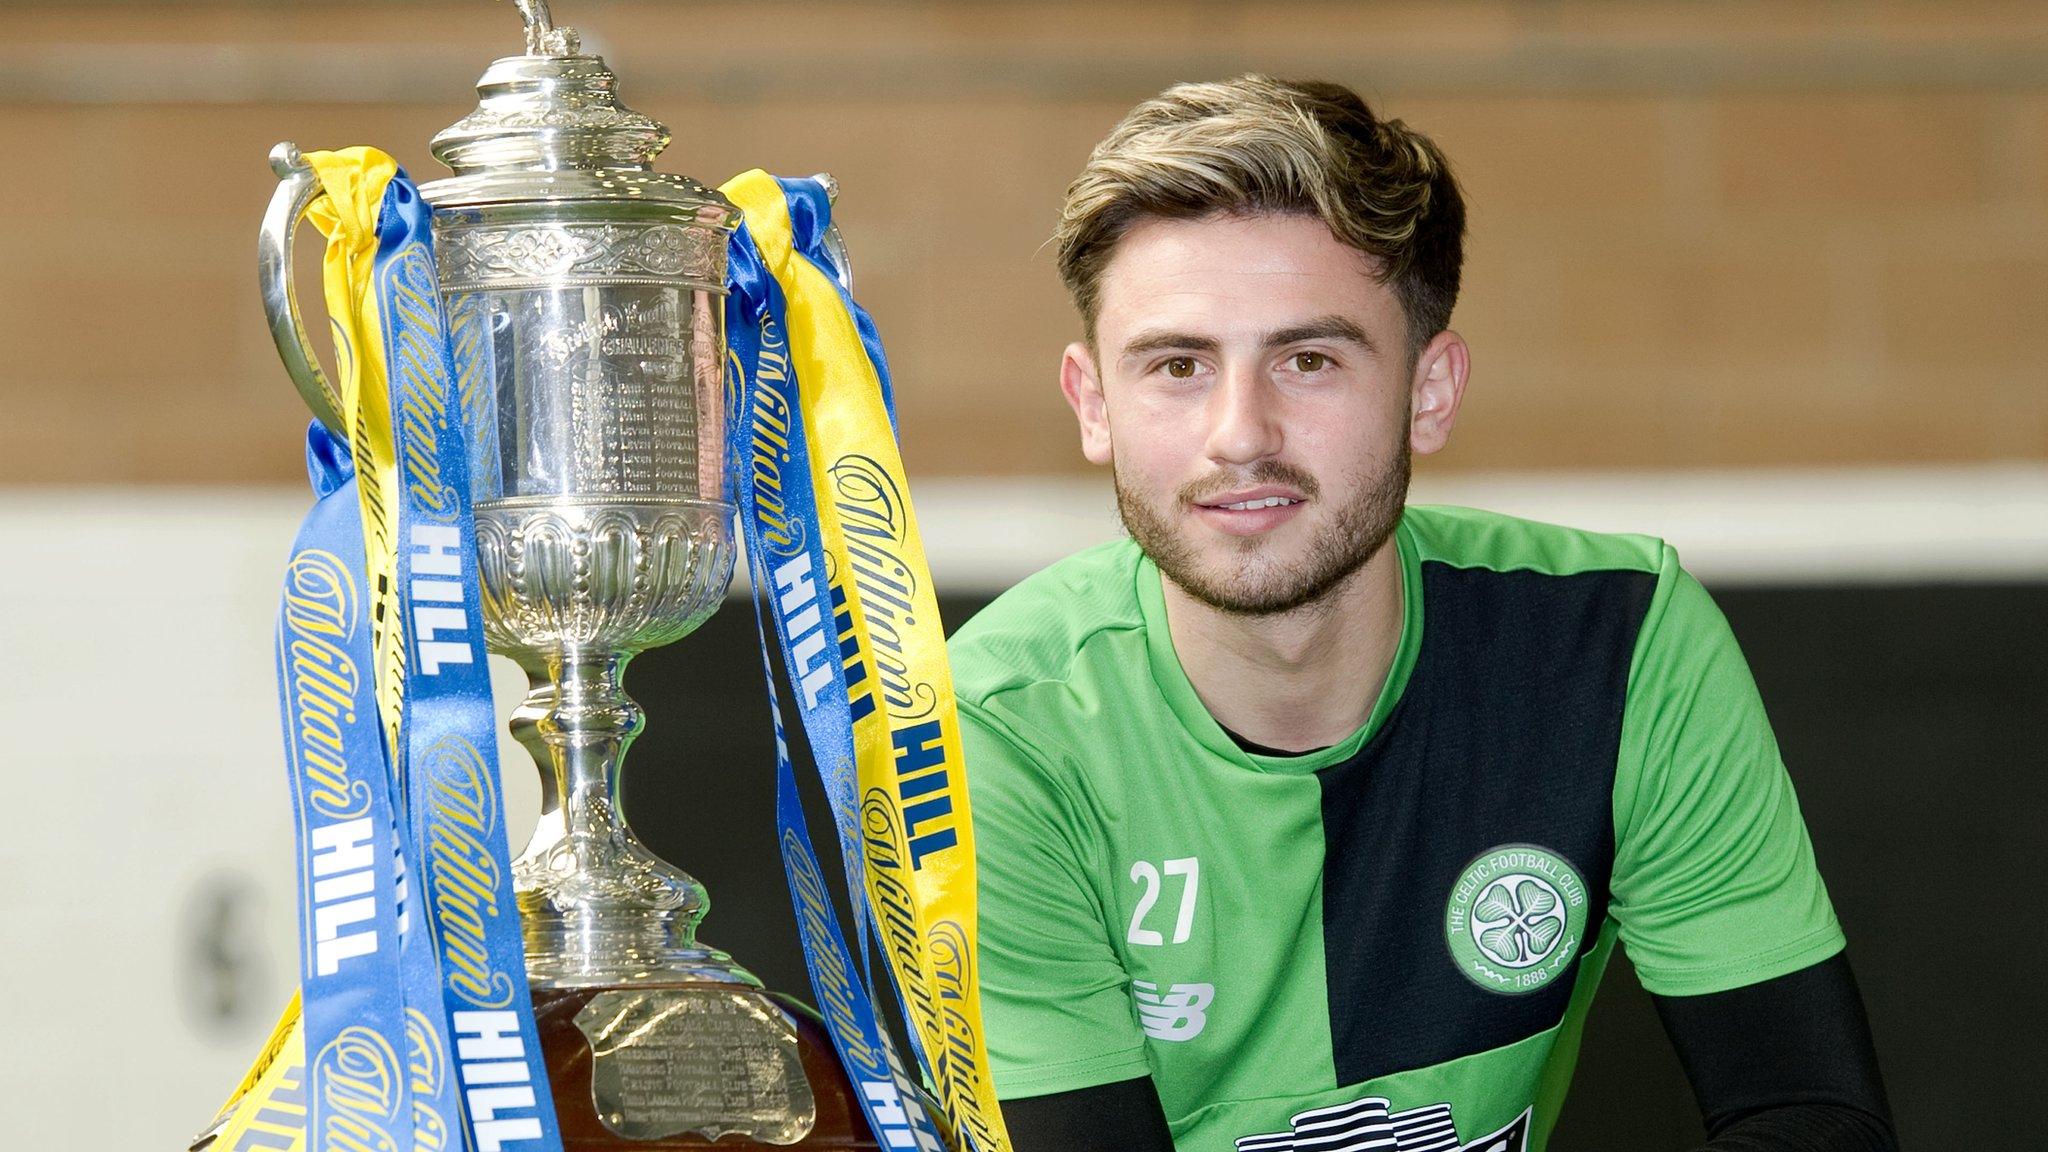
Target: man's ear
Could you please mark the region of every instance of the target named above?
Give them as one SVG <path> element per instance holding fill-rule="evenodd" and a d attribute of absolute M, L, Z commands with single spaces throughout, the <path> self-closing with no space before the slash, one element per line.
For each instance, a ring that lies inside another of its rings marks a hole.
<path fill-rule="evenodd" d="M 1094 464 L 1107 465 L 1112 461 L 1110 432 L 1104 395 L 1094 357 L 1087 343 L 1076 342 L 1068 345 L 1064 352 L 1060 368 L 1061 391 L 1075 414 L 1080 427 L 1082 449 L 1085 457 Z"/>
<path fill-rule="evenodd" d="M 1411 383 L 1411 423 L 1409 439 L 1411 450 L 1419 456 L 1434 453 L 1446 446 L 1461 402 L 1469 371 L 1469 348 L 1457 333 L 1447 330 L 1436 335 L 1418 355 Z"/>

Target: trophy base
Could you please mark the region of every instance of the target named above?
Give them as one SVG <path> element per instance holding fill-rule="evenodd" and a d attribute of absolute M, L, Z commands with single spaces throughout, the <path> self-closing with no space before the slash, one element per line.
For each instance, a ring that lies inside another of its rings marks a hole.
<path fill-rule="evenodd" d="M 565 1152 L 631 1149 L 653 1152 L 777 1147 L 828 1150 L 879 1150 L 822 1022 L 813 1010 L 793 998 L 736 982 L 680 981 L 603 987 L 534 987 L 533 1005 Z"/>

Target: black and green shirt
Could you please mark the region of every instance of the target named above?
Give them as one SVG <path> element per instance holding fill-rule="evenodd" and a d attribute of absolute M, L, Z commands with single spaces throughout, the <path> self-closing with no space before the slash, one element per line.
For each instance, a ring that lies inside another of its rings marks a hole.
<path fill-rule="evenodd" d="M 1265 756 L 1243 749 L 1202 706 L 1172 649 L 1158 570 L 1127 540 L 1088 550 L 1023 581 L 961 630 L 952 647 L 979 849 L 983 1005 L 998 1094 L 1021 1098 L 1152 1076 L 1181 1150 L 1252 1152 L 1345 1147 L 1393 1152 L 1542 1149 L 1569 1082 L 1584 1014 L 1617 939 L 1650 992 L 1684 996 L 1746 986 L 1815 964 L 1844 946 L 1753 679 L 1722 616 L 1668 546 L 1651 538 L 1585 533 L 1458 508 L 1410 507 L 1397 532 L 1406 619 L 1390 675 L 1366 725 L 1338 746 L 1302 756 Z"/>

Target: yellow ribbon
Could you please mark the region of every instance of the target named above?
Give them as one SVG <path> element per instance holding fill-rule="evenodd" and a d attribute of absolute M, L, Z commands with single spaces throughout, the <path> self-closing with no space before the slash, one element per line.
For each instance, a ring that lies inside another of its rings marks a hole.
<path fill-rule="evenodd" d="M 389 379 L 383 353 L 385 333 L 374 285 L 378 217 L 387 186 L 399 167 L 390 155 L 368 146 L 308 153 L 305 157 L 327 192 L 309 205 L 306 216 L 328 239 L 323 265 L 324 296 L 332 325 L 346 431 L 358 479 L 369 584 L 373 658 L 379 708 L 384 727 L 387 756 L 395 758 L 407 669 L 396 582 L 398 466 L 393 442 Z"/>
<path fill-rule="evenodd" d="M 226 1150 L 243 1146 L 243 1136 L 253 1131 L 267 1138 L 260 1146 L 285 1152 L 304 1152 L 307 1111 L 305 1101 L 304 1049 L 299 995 L 295 992 L 256 1060 L 195 1147 Z"/>
<path fill-rule="evenodd" d="M 795 251 L 787 201 L 775 179 L 758 169 L 735 178 L 720 189 L 742 209 L 750 236 L 786 298 L 786 326 L 811 458 L 821 533 L 831 572 L 844 589 L 860 645 L 878 663 L 877 709 L 855 723 L 856 773 L 868 867 L 866 883 L 885 953 L 903 990 L 907 1014 L 933 1067 L 934 1086 L 956 1129 L 971 1135 L 981 1152 L 1008 1152 L 1009 1144 L 990 1074 L 979 1003 L 974 842 L 954 699 L 942 625 L 880 380 L 835 282 Z M 943 797 L 947 812 L 907 828 L 902 782 L 913 775 L 920 806 Z M 931 848 L 950 830 L 951 844 Z"/>

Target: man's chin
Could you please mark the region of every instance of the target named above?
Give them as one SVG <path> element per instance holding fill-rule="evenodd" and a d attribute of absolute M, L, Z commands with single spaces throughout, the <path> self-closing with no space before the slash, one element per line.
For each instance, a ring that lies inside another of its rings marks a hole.
<path fill-rule="evenodd" d="M 1190 597 L 1207 606 L 1233 615 L 1252 616 L 1276 615 L 1303 608 L 1325 597 L 1353 571 L 1314 571 L 1307 557 L 1296 556 L 1285 559 L 1272 555 L 1272 547 L 1233 548 L 1231 555 L 1206 554 L 1198 558 L 1176 556 L 1159 565 L 1162 574 Z"/>

